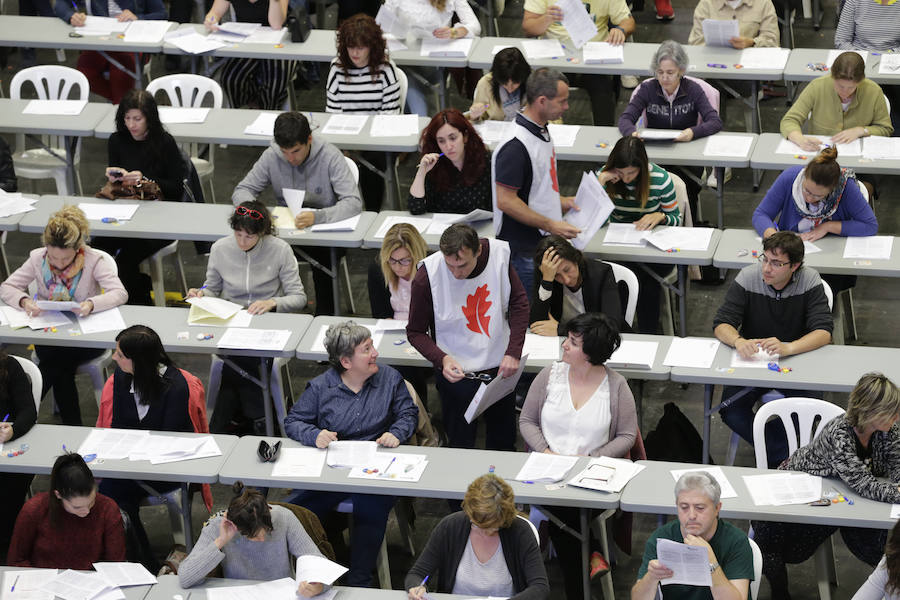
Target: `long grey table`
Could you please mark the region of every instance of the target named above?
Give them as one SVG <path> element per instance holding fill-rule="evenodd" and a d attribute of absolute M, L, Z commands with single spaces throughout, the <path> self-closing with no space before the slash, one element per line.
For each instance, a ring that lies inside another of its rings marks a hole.
<path fill-rule="evenodd" d="M 711 415 L 719 411 L 720 405 L 712 406 L 713 387 L 717 385 L 747 387 L 763 387 L 785 391 L 796 390 L 814 390 L 826 392 L 850 392 L 863 374 L 874 371 L 882 373 L 896 381 L 900 376 L 900 348 L 832 345 L 827 345 L 813 351 L 778 360 L 780 366 L 793 369 L 788 373 L 775 372 L 766 368 L 731 368 L 732 348 L 722 343 L 709 369 L 678 367 L 672 367 L 670 377 L 672 381 L 684 383 L 697 383 L 705 385 L 704 396 L 703 452 L 704 461 L 709 454 L 710 428 Z"/>
<path fill-rule="evenodd" d="M 751 157 L 750 166 L 755 169 L 766 169 L 782 171 L 793 166 L 804 166 L 817 154 L 814 152 L 804 152 L 798 155 L 788 154 L 778 154 L 774 152 L 783 138 L 779 133 L 763 133 L 758 138 Z M 841 167 L 851 168 L 858 173 L 885 174 L 896 174 L 900 168 L 900 158 L 871 160 L 858 156 L 842 156 L 838 158 Z M 822 138 L 828 136 L 812 136 Z"/>
<path fill-rule="evenodd" d="M 131 586 L 120 588 L 125 597 L 125 600 L 144 600 L 146 596 L 154 586 L 148 585 L 141 585 L 139 586 Z M 32 569 L 26 567 L 0 566 L 0 579 L 3 579 L 3 593 L 6 597 L 13 582 L 7 582 L 4 578 L 6 572 L 28 571 Z M 7 596 L 11 598 L 16 596 Z"/>
<path fill-rule="evenodd" d="M 214 434 L 213 438 L 221 451 L 222 455 L 154 465 L 147 461 L 116 460 L 110 459 L 92 461 L 89 465 L 97 478 L 136 479 L 181 483 L 182 511 L 186 543 L 189 550 L 192 544 L 191 499 L 188 490 L 189 483 L 208 484 L 219 482 L 219 473 L 238 441 L 237 436 Z M 11 449 L 18 449 L 23 443 L 28 445 L 27 452 L 10 458 L 5 452 L 0 453 L 0 472 L 27 473 L 46 475 L 50 473 L 55 459 L 65 451 L 76 452 L 93 428 L 89 427 L 37 424 L 28 433 L 6 446 Z M 155 432 L 162 434 L 180 437 L 198 437 L 211 434 L 172 432 Z"/>
<path fill-rule="evenodd" d="M 822 252 L 806 253 L 804 257 L 804 265 L 813 268 L 820 273 L 867 276 L 890 277 L 900 277 L 900 251 L 892 253 L 888 260 L 868 259 L 843 259 L 844 247 L 848 238 L 830 234 L 812 243 L 820 248 Z M 750 252 L 739 255 L 743 250 L 757 250 L 762 253 L 762 241 L 753 229 L 726 229 L 722 234 L 712 263 L 718 268 L 738 269 L 757 262 Z"/>
<path fill-rule="evenodd" d="M 542 483 L 528 484 L 513 480 L 529 456 L 524 453 L 433 447 L 402 446 L 388 451 L 393 453 L 424 454 L 429 462 L 419 482 L 401 482 L 394 480 L 374 480 L 349 478 L 346 470 L 324 466 L 320 478 L 272 476 L 273 465 L 260 462 L 255 450 L 262 438 L 255 436 L 244 436 L 221 469 L 219 479 L 221 483 L 230 484 L 240 480 L 247 485 L 370 494 L 455 499 L 462 499 L 469 483 L 492 468 L 512 486 L 517 502 L 546 506 L 578 507 L 580 512 L 580 526 L 577 538 L 581 540 L 584 581 L 585 600 L 590 600 L 588 574 L 589 509 L 604 511 L 617 509 L 619 502 L 619 494 L 598 492 L 569 486 L 549 491 Z M 587 465 L 588 458 L 583 456 L 568 474 L 575 475 Z M 282 448 L 302 447 L 300 443 L 293 440 L 282 440 Z M 608 575 L 604 585 L 612 593 L 612 580 Z"/>
<path fill-rule="evenodd" d="M 829 71 L 818 71 L 809 67 L 810 64 L 825 63 L 831 49 L 825 48 L 794 48 L 791 53 L 784 70 L 784 81 L 798 81 L 803 82 L 812 80 L 829 73 Z M 900 83 L 900 73 L 883 74 L 879 73 L 881 54 L 876 52 L 869 52 L 865 61 L 866 65 L 865 76 L 879 84 L 895 84 Z"/>
<path fill-rule="evenodd" d="M 78 116 L 24 114 L 23 111 L 31 100 L 16 100 L 0 98 L 0 131 L 5 132 L 32 136 L 51 135 L 64 137 L 65 156 L 57 156 L 66 166 L 69 189 L 76 190 L 77 172 L 74 162 L 76 146 L 79 138 L 92 136 L 96 126 L 103 118 L 109 109 L 109 104 L 89 102 Z M 38 143 L 47 148 L 39 138 L 34 138 Z"/>
<path fill-rule="evenodd" d="M 362 248 L 380 249 L 384 239 L 376 236 L 376 235 L 383 224 L 388 217 L 397 217 L 402 219 L 411 218 L 432 218 L 434 213 L 426 213 L 419 215 L 413 215 L 407 211 L 384 210 L 379 212 L 364 236 Z M 494 238 L 494 233 L 493 224 L 491 219 L 469 223 L 477 232 L 480 237 Z M 439 248 L 440 234 L 428 234 L 420 232 L 430 251 L 437 251 Z"/>
<path fill-rule="evenodd" d="M 286 59 L 319 62 L 329 62 L 335 57 L 336 47 L 336 30 L 312 29 L 306 42 L 294 43 L 290 41 L 290 33 L 286 32 L 281 44 L 246 43 L 246 42 L 233 43 L 201 55 L 190 55 L 168 41 L 164 42 L 161 51 L 166 55 L 201 56 L 210 56 L 222 58 Z M 179 25 L 178 30 L 192 29 L 204 36 L 208 34 L 203 24 L 186 23 Z"/>

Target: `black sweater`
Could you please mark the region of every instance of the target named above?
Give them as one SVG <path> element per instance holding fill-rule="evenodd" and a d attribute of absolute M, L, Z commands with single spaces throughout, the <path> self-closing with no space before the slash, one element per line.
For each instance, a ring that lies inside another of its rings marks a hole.
<path fill-rule="evenodd" d="M 17 179 L 15 173 L 13 160 L 10 148 L 4 138 L 0 137 L 0 189 L 7 192 L 17 192 Z"/>
<path fill-rule="evenodd" d="M 165 131 L 161 157 L 153 157 L 147 141 L 137 141 L 127 132 L 124 136 L 115 131 L 108 140 L 108 166 L 120 167 L 128 171 L 139 170 L 147 178 L 156 182 L 161 188 L 163 200 L 170 201 L 181 201 L 183 194 L 183 181 L 186 176 L 185 165 L 180 150 L 172 136 Z"/>
<path fill-rule="evenodd" d="M 451 593 L 454 586 L 456 574 L 471 531 L 471 523 L 465 512 L 456 512 L 442 519 L 431 534 L 426 546 L 405 579 L 405 589 L 419 586 L 426 575 L 430 575 L 429 583 L 437 584 L 430 587 L 440 593 Z M 549 585 L 539 548 L 533 532 L 528 523 L 517 517 L 510 527 L 500 529 L 499 534 L 504 556 L 512 579 L 515 594 L 509 600 L 541 600 L 549 598 Z"/>
<path fill-rule="evenodd" d="M 583 272 L 582 295 L 586 312 L 602 312 L 616 322 L 620 331 L 631 331 L 626 323 L 617 284 L 609 265 L 598 260 L 586 260 Z M 562 336 L 566 335 L 564 325 L 561 320 L 564 291 L 562 284 L 556 281 L 548 282 L 542 281 L 538 269 L 535 280 L 536 286 L 531 299 L 530 317 L 529 323 L 548 319 L 548 314 L 559 322 L 557 335 Z M 540 300 L 539 289 L 542 285 L 553 294 L 545 301 Z"/>
<path fill-rule="evenodd" d="M 176 367 L 170 365 L 163 376 L 163 391 L 160 399 L 150 402 L 150 408 L 144 419 L 139 419 L 134 397 L 131 392 L 132 376 L 117 368 L 114 374 L 113 391 L 113 412 L 111 428 L 142 429 L 160 431 L 193 432 L 194 428 L 190 418 L 189 405 L 189 387 L 184 377 Z"/>
<path fill-rule="evenodd" d="M 6 356 L 3 362 L 3 368 L 6 373 L 6 392 L 5 397 L 0 398 L 0 420 L 9 413 L 9 422 L 13 423 L 13 435 L 11 440 L 15 440 L 28 432 L 36 422 L 36 409 L 29 379 L 16 359 Z"/>

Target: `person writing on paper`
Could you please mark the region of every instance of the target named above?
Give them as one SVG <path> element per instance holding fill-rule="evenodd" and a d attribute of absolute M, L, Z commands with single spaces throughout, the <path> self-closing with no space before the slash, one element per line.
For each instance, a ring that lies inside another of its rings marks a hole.
<path fill-rule="evenodd" d="M 220 69 L 222 85 L 232 108 L 240 108 L 244 107 L 267 110 L 279 110 L 284 105 L 298 65 L 298 61 L 271 58 L 259 59 L 237 57 L 225 59 Z M 208 31 L 218 31 L 221 18 L 232 8 L 235 21 L 243 23 L 257 23 L 277 31 L 282 29 L 287 18 L 288 2 L 276 0 L 214 0 L 204 20 L 204 25 Z M 290 42 L 290 34 L 286 40 Z"/>
<path fill-rule="evenodd" d="M 845 414 L 834 418 L 822 427 L 813 441 L 797 450 L 778 468 L 791 471 L 799 471 L 820 477 L 839 478 L 855 493 L 866 499 L 895 504 L 900 503 L 900 427 L 897 423 L 900 418 L 900 389 L 888 378 L 880 373 L 867 373 L 861 377 L 850 394 Z M 836 531 L 838 526 L 752 521 L 755 537 L 763 556 L 763 572 L 771 586 L 773 598 L 790 598 L 786 563 L 800 563 L 812 556 L 818 547 Z M 840 527 L 841 536 L 849 549 L 857 558 L 873 567 L 878 564 L 888 536 L 888 530 L 850 527 Z"/>
<path fill-rule="evenodd" d="M 530 291 L 533 286 L 533 256 L 538 242 L 545 232 L 559 235 L 568 239 L 576 237 L 581 230 L 563 220 L 563 213 L 574 208 L 574 197 L 560 197 L 555 151 L 547 123 L 558 118 L 568 109 L 569 85 L 565 75 L 553 69 L 541 68 L 534 71 L 528 78 L 525 91 L 527 104 L 516 117 L 513 133 L 496 147 L 492 157 L 494 228 L 497 239 L 508 242 L 511 254 L 510 261 L 525 289 Z"/>
<path fill-rule="evenodd" d="M 481 137 L 469 121 L 456 109 L 445 109 L 436 114 L 422 132 L 419 143 L 422 156 L 409 192 L 408 209 L 414 215 L 425 213 L 450 213 L 467 214 L 476 209 L 491 211 L 491 179 L 490 158 Z"/>
<path fill-rule="evenodd" d="M 477 122 L 485 120 L 512 121 L 525 103 L 524 86 L 532 70 L 521 50 L 513 46 L 501 50 L 494 55 L 490 71 L 479 80 L 476 86 L 472 104 L 466 114 L 470 120 Z"/>
<path fill-rule="evenodd" d="M 262 203 L 252 200 L 239 204 L 229 218 L 229 224 L 234 234 L 218 240 L 212 245 L 204 285 L 200 288 L 190 288 L 186 298 L 209 297 L 220 298 L 241 305 L 253 316 L 273 311 L 288 313 L 301 311 L 306 305 L 307 298 L 299 273 L 297 261 L 289 244 L 277 237 L 271 214 Z M 228 364 L 222 366 L 222 376 L 209 429 L 216 434 L 246 429 L 240 425 L 249 421 L 254 432 L 265 433 L 265 419 L 261 388 Z M 232 355 L 228 359 L 245 372 L 259 378 L 260 357 Z"/>
<path fill-rule="evenodd" d="M 304 191 L 303 206 L 314 210 L 305 210 L 296 216 L 294 224 L 299 230 L 319 223 L 331 223 L 353 217 L 361 213 L 363 206 L 354 177 L 342 153 L 337 148 L 313 135 L 308 119 L 301 112 L 284 112 L 276 118 L 274 126 L 274 140 L 235 189 L 231 199 L 235 207 L 246 201 L 254 200 L 270 185 L 278 205 L 285 206 L 284 189 Z M 331 276 L 320 269 L 313 268 L 313 277 L 316 293 L 316 315 L 332 315 L 335 311 Z M 331 269 L 331 248 L 325 247 L 301 246 L 302 251 L 319 263 Z"/>
<path fill-rule="evenodd" d="M 643 140 L 634 136 L 626 136 L 617 141 L 598 177 L 615 206 L 610 218 L 611 223 L 633 223 L 637 230 L 651 230 L 658 225 L 677 226 L 681 224 L 682 216 L 678 206 L 673 180 L 664 168 L 649 162 Z M 672 265 L 637 263 L 621 263 L 633 271 L 639 280 L 640 288 L 636 309 L 639 332 L 653 334 L 659 331 L 660 284 L 644 267 L 663 277 L 671 271 Z"/>
<path fill-rule="evenodd" d="M 183 195 L 183 183 L 187 175 L 185 162 L 175 140 L 165 129 L 160 120 L 157 105 L 152 95 L 146 91 L 132 90 L 125 95 L 116 112 L 116 130 L 108 140 L 108 165 L 105 174 L 109 181 L 120 181 L 134 185 L 144 178 L 154 181 L 159 185 L 163 200 L 180 201 Z M 129 293 L 129 299 L 132 304 L 151 305 L 151 278 L 140 271 L 140 264 L 164 247 L 171 244 L 171 240 L 110 237 L 105 236 L 94 240 L 94 246 L 107 252 L 114 257 L 118 265 L 120 277 Z"/>
<path fill-rule="evenodd" d="M 746 600 L 749 596 L 749 584 L 754 579 L 753 556 L 746 534 L 730 523 L 719 518 L 721 490 L 719 483 L 704 470 L 684 473 L 675 484 L 675 495 L 678 518 L 657 529 L 647 540 L 637 581 L 631 590 L 631 600 L 651 600 L 660 592 L 663 599 L 696 598 L 708 598 L 718 600 Z M 657 539 L 665 539 L 707 549 L 712 585 L 707 589 L 681 584 L 660 585 L 674 573 L 657 559 Z"/>
<path fill-rule="evenodd" d="M 566 336 L 566 324 L 573 318 L 586 312 L 604 313 L 616 324 L 617 332 L 630 329 L 625 321 L 618 288 L 610 265 L 598 260 L 586 260 L 581 252 L 565 239 L 554 234 L 543 238 L 538 244 L 534 258 L 535 271 L 541 273 L 541 279 L 531 297 L 530 328 L 531 333 L 548 336 Z"/>
<path fill-rule="evenodd" d="M 414 432 L 418 421 L 418 410 L 408 391 L 402 376 L 390 366 L 379 366 L 376 361 L 378 355 L 369 330 L 350 320 L 327 327 L 324 342 L 331 368 L 308 383 L 306 389 L 285 418 L 284 426 L 287 436 L 309 447 L 327 448 L 331 442 L 339 440 L 374 441 L 385 448 L 394 448 L 408 440 Z M 345 580 L 346 585 L 367 587 L 371 585 L 378 549 L 383 541 L 388 515 L 396 500 L 395 496 L 355 493 L 296 490 L 288 502 L 311 509 L 329 527 L 325 518 L 339 503 L 348 498 L 353 501 L 353 526 L 350 543 L 350 568 Z M 338 536 L 329 535 L 329 539 L 336 540 Z"/>
<path fill-rule="evenodd" d="M 56 458 L 50 474 L 50 490 L 37 494 L 26 502 L 17 519 L 7 559 L 8 566 L 83 570 L 91 570 L 95 562 L 120 562 L 126 560 L 125 530 L 119 508 L 113 500 L 97 492 L 97 486 L 93 474 L 80 455 L 75 453 L 66 453 Z"/>
<path fill-rule="evenodd" d="M 734 279 L 713 319 L 714 334 L 720 341 L 733 348 L 744 359 L 756 358 L 768 360 L 767 356 L 778 355 L 772 360 L 811 351 L 830 343 L 833 326 L 832 316 L 819 273 L 803 264 L 804 242 L 797 234 L 787 231 L 779 231 L 765 238 L 759 262 L 743 268 Z M 719 409 L 722 420 L 752 446 L 753 442 L 752 428 L 755 405 L 771 388 L 747 388 L 727 385 L 723 390 L 723 407 Z M 776 468 L 787 456 L 788 446 L 784 428 L 773 420 L 766 425 L 766 444 L 770 468 Z M 790 396 L 822 398 L 822 392 L 791 390 Z"/>
<path fill-rule="evenodd" d="M 628 457 L 637 437 L 637 420 L 634 399 L 625 377 L 603 365 L 622 342 L 614 319 L 600 312 L 579 314 L 567 322 L 563 330 L 562 359 L 541 370 L 530 387 L 519 420 L 519 428 L 526 445 L 533 451 L 554 454 L 621 457 Z M 581 550 L 580 542 L 551 521 L 550 536 L 559 557 L 568 598 L 577 598 L 582 591 Z M 552 513 L 576 531 L 579 527 L 580 512 L 577 508 L 554 507 Z M 591 554 L 591 576 L 595 577 L 609 570 L 609 565 L 599 551 Z"/>
<path fill-rule="evenodd" d="M 0 299 L 8 306 L 19 307 L 30 316 L 38 316 L 42 312 L 35 300 L 72 301 L 80 303 L 79 317 L 119 306 L 127 301 L 128 295 L 117 275 L 115 262 L 106 254 L 87 245 L 90 234 L 88 222 L 83 212 L 77 206 L 65 206 L 50 217 L 42 236 L 43 247 L 33 250 L 24 264 L 0 285 Z M 82 425 L 78 392 L 75 382 L 75 372 L 78 366 L 103 354 L 104 349 L 34 345 L 43 381 L 42 398 L 51 387 L 64 425 Z M 36 286 L 36 293 L 32 295 L 27 291 L 33 282 Z"/>
<path fill-rule="evenodd" d="M 597 34 L 589 41 L 596 42 L 606 42 L 612 45 L 622 45 L 636 29 L 635 21 L 625 0 L 609 0 L 601 2 L 584 3 L 589 17 L 597 28 Z M 522 29 L 527 36 L 559 40 L 565 51 L 572 52 L 577 51 L 569 33 L 562 23 L 564 16 L 562 8 L 555 4 L 555 0 L 526 0 L 524 6 Z M 620 80 L 619 76 L 602 74 L 586 74 L 576 75 L 572 86 L 585 88 L 590 97 L 594 126 L 608 126 L 613 125 Z M 659 4 L 669 4 L 668 10 L 671 15 L 671 6 L 668 0 L 658 0 Z"/>
<path fill-rule="evenodd" d="M 110 100 L 114 104 L 119 104 L 127 93 L 135 87 L 134 70 L 140 71 L 142 65 L 134 63 L 137 53 L 128 52 L 83 50 L 79 55 L 76 68 L 87 77 L 90 91 Z M 75 28 L 75 32 L 86 25 L 88 14 L 97 17 L 111 17 L 120 22 L 126 22 L 138 20 L 156 20 L 163 21 L 167 19 L 166 8 L 162 0 L 86 0 L 86 2 L 62 1 L 54 3 L 54 12 L 61 19 Z M 87 11 L 82 8 L 88 1 L 90 5 Z"/>
<path fill-rule="evenodd" d="M 518 370 L 528 322 L 528 300 L 526 292 L 510 262 L 510 251 L 507 242 L 479 238 L 477 232 L 468 224 L 453 224 L 440 237 L 440 251 L 426 258 L 414 278 L 407 334 L 409 341 L 434 367 L 435 385 L 441 399 L 443 420 L 451 448 L 474 448 L 478 421 L 468 424 L 464 415 L 472 399 L 483 382 L 489 382 L 496 378 L 513 376 Z M 515 446 L 515 393 L 511 392 L 484 411 L 483 420 L 486 425 L 486 448 L 493 450 L 513 450 Z"/>
<path fill-rule="evenodd" d="M 462 503 L 462 510 L 444 517 L 433 530 L 424 549 L 406 576 L 404 586 L 408 591 L 408 600 L 422 600 L 427 598 L 426 579 L 432 590 L 441 593 L 451 593 L 466 596 L 484 596 L 508 598 L 512 600 L 542 600 L 550 598 L 550 589 L 540 550 L 531 527 L 526 519 L 517 515 L 513 490 L 503 479 L 493 474 L 484 474 L 469 484 Z"/>
<path fill-rule="evenodd" d="M 864 583 L 854 595 L 851 600 L 898 600 L 900 596 L 900 563 L 898 559 L 900 555 L 900 521 L 897 521 L 888 536 L 884 549 L 884 554 L 875 569 Z"/>
<path fill-rule="evenodd" d="M 702 45 L 706 44 L 703 32 L 703 22 L 707 20 L 728 21 L 737 21 L 739 34 L 729 39 L 730 46 L 738 50 L 751 47 L 779 47 L 780 37 L 777 13 L 771 0 L 742 0 L 736 1 L 710 0 L 700 0 L 694 8 L 693 24 L 688 41 L 688 45 Z"/>
<path fill-rule="evenodd" d="M 310 555 L 321 557 L 321 553 L 293 512 L 282 506 L 270 506 L 261 492 L 245 486 L 239 481 L 232 485 L 233 496 L 226 510 L 213 515 L 204 525 L 199 538 L 190 553 L 181 563 L 178 569 L 179 586 L 189 588 L 202 583 L 208 573 L 221 565 L 224 578 L 270 581 L 286 577 L 293 578 L 294 557 Z M 297 594 L 304 597 L 313 597 L 323 591 L 323 583 L 303 581 L 299 583 Z"/>

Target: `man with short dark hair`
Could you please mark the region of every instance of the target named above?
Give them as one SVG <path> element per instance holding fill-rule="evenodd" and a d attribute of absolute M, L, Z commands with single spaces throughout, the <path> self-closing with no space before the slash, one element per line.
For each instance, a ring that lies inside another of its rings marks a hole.
<path fill-rule="evenodd" d="M 465 224 L 455 224 L 446 229 L 440 239 L 440 251 L 425 258 L 413 281 L 407 335 L 410 342 L 435 367 L 435 384 L 441 399 L 444 426 L 452 447 L 473 448 L 475 443 L 476 425 L 467 423 L 463 415 L 482 381 L 513 375 L 517 371 L 528 323 L 528 299 L 520 280 L 510 265 L 508 243 L 498 240 L 480 239 L 474 229 Z M 483 412 L 487 428 L 486 445 L 487 449 L 514 450 L 516 437 L 514 394 L 510 394 Z"/>
<path fill-rule="evenodd" d="M 760 350 L 777 355 L 781 358 L 814 350 L 831 342 L 833 320 L 820 276 L 815 270 L 803 266 L 804 248 L 802 239 L 794 232 L 780 231 L 763 240 L 763 252 L 758 263 L 745 267 L 738 273 L 714 319 L 714 333 L 719 340 L 735 349 L 743 358 L 750 358 Z M 769 389 L 726 386 L 723 391 L 723 401 L 720 411 L 723 422 L 752 445 L 753 406 Z M 777 466 L 787 455 L 787 441 L 783 429 L 773 421 L 766 428 L 766 444 L 770 466 Z M 792 395 L 821 397 L 821 393 L 792 391 Z"/>
<path fill-rule="evenodd" d="M 579 229 L 562 220 L 563 213 L 574 206 L 574 197 L 560 197 L 554 146 L 547 128 L 548 122 L 559 118 L 568 108 L 569 85 L 565 75 L 553 69 L 541 68 L 532 72 L 525 84 L 526 105 L 516 117 L 511 133 L 495 149 L 492 160 L 494 226 L 496 237 L 509 243 L 511 262 L 528 294 L 533 290 L 533 257 L 538 242 L 543 235 L 556 234 L 569 239 L 578 235 Z"/>
<path fill-rule="evenodd" d="M 298 214 L 294 224 L 299 230 L 317 223 L 331 223 L 352 217 L 362 212 L 363 206 L 355 179 L 342 153 L 336 147 L 313 136 L 307 118 L 300 112 L 293 111 L 280 114 L 274 123 L 274 140 L 235 189 L 231 200 L 235 206 L 245 201 L 254 200 L 267 187 L 271 185 L 278 205 L 285 206 L 284 189 L 304 190 L 303 207 L 315 209 Z M 313 268 L 313 278 L 315 286 L 317 315 L 333 315 L 335 309 L 330 275 L 318 268 Z M 330 248 L 303 246 L 302 250 L 316 261 L 331 268 L 332 272 L 337 265 L 331 265 Z"/>

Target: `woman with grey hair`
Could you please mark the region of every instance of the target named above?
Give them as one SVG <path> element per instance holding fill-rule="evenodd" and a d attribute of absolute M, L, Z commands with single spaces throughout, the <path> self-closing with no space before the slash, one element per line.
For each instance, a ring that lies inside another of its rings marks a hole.
<path fill-rule="evenodd" d="M 838 477 L 854 492 L 865 498 L 888 503 L 900 503 L 900 428 L 896 425 L 900 416 L 900 389 L 882 373 L 869 373 L 862 376 L 851 392 L 846 413 L 831 420 L 813 441 L 794 452 L 779 468 L 786 470 L 801 471 L 821 477 Z M 800 563 L 812 556 L 818 546 L 836 530 L 838 526 L 767 522 L 754 522 L 755 538 L 763 554 L 763 573 L 769 579 L 773 598 L 789 598 L 786 563 Z M 887 538 L 887 530 L 841 527 L 841 534 L 847 546 L 856 557 L 874 567 L 878 564 Z"/>
<path fill-rule="evenodd" d="M 309 447 L 326 448 L 333 442 L 346 440 L 375 441 L 381 446 L 392 448 L 407 441 L 415 431 L 418 419 L 418 411 L 400 374 L 390 366 L 379 366 L 376 361 L 378 354 L 368 329 L 350 320 L 328 326 L 324 342 L 331 368 L 308 383 L 306 389 L 285 418 L 284 425 L 287 436 Z M 350 569 L 344 583 L 351 586 L 369 587 L 378 551 L 383 539 L 388 515 L 397 498 L 390 496 L 353 493 L 297 490 L 287 501 L 311 509 L 327 527 L 329 514 L 339 503 L 348 498 L 353 500 L 354 527 L 352 531 Z"/>
<path fill-rule="evenodd" d="M 716 107 L 711 105 L 707 91 L 708 84 L 698 79 L 685 77 L 688 64 L 687 54 L 677 41 L 667 40 L 660 44 L 651 61 L 650 67 L 653 78 L 644 81 L 634 92 L 627 107 L 618 120 L 619 131 L 625 136 L 640 136 L 637 125 L 641 119 L 645 128 L 680 130 L 674 141 L 685 142 L 711 135 L 722 130 L 723 124 Z M 666 168 L 680 174 L 687 187 L 692 213 L 697 215 L 697 204 L 700 187 L 688 174 L 700 175 L 702 169 L 696 168 Z"/>

